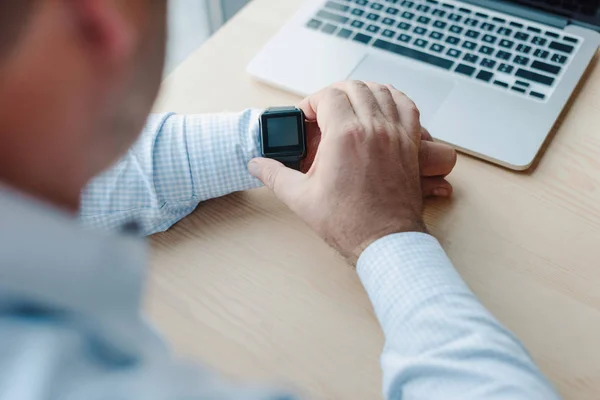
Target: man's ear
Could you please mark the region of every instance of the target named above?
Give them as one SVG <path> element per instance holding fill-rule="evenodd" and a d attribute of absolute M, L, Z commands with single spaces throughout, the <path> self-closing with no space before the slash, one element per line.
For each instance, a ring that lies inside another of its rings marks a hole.
<path fill-rule="evenodd" d="M 63 0 L 71 4 L 70 8 L 74 11 L 78 30 L 85 45 L 101 57 L 103 61 L 111 63 L 119 63 L 126 59 L 130 58 L 135 50 L 136 31 L 125 13 L 122 0 Z"/>

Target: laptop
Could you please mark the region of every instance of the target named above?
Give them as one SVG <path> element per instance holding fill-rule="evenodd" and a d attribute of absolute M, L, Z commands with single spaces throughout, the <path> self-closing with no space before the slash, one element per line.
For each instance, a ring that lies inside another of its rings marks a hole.
<path fill-rule="evenodd" d="M 248 72 L 259 80 L 299 95 L 309 95 L 337 81 L 352 79 L 392 84 L 413 99 L 421 111 L 422 122 L 437 140 L 451 144 L 458 150 L 515 170 L 525 170 L 532 165 L 561 112 L 584 74 L 600 43 L 600 0 L 328 0 L 307 0 L 301 9 L 248 65 Z"/>

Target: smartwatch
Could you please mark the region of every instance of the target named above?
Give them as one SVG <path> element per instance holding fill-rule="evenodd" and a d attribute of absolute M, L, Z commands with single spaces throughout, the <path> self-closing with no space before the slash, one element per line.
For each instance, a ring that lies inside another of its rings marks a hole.
<path fill-rule="evenodd" d="M 274 159 L 281 162 L 288 167 L 293 169 L 300 170 L 300 161 L 306 157 L 306 144 L 305 117 L 303 111 L 296 107 L 275 107 L 267 109 L 260 115 L 260 124 L 261 153 L 262 157 Z"/>

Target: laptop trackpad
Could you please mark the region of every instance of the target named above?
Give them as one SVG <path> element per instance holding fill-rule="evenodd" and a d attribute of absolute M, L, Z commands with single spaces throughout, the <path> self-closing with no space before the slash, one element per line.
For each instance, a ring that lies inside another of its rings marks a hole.
<path fill-rule="evenodd" d="M 413 68 L 394 61 L 387 57 L 372 54 L 366 56 L 351 74 L 348 79 L 377 82 L 383 84 L 391 84 L 398 89 L 405 93 L 415 102 L 421 113 L 421 121 L 424 126 L 433 121 L 436 113 L 452 90 L 455 84 L 451 78 L 440 77 L 433 73 L 422 72 Z"/>

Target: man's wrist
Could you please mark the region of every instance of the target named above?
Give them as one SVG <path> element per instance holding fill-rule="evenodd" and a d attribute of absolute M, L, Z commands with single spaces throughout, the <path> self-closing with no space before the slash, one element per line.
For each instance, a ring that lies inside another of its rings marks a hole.
<path fill-rule="evenodd" d="M 366 249 L 379 240 L 386 237 L 394 234 L 407 233 L 411 233 L 428 234 L 426 226 L 424 222 L 421 218 L 416 219 L 408 219 L 404 222 L 394 227 L 387 227 L 363 240 L 351 253 L 350 257 L 353 264 L 357 262 Z"/>

